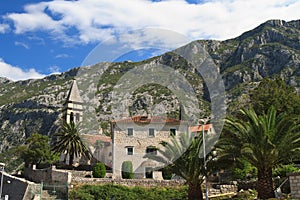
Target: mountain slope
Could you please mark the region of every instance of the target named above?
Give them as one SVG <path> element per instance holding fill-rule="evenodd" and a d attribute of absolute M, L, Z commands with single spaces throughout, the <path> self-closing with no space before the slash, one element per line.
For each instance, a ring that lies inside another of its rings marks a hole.
<path fill-rule="evenodd" d="M 0 152 L 4 152 L 9 148 L 23 143 L 26 137 L 34 133 L 39 133 L 51 136 L 57 129 L 61 120 L 63 104 L 67 95 L 72 79 L 76 78 L 82 93 L 82 98 L 94 105 L 86 108 L 92 112 L 96 109 L 95 119 L 84 119 L 91 122 L 97 129 L 98 123 L 109 133 L 108 121 L 113 118 L 112 91 L 121 86 L 120 81 L 124 74 L 138 66 L 146 68 L 159 64 L 168 66 L 183 76 L 193 88 L 199 101 L 199 113 L 203 116 L 209 112 L 210 98 L 208 90 L 197 70 L 187 60 L 173 52 L 169 52 L 162 55 L 140 62 L 101 63 L 94 66 L 77 68 L 61 74 L 48 76 L 42 79 L 13 82 L 4 78 L 0 78 Z M 288 22 L 280 20 L 270 20 L 236 38 L 224 41 L 206 40 L 195 41 L 188 45 L 200 44 L 205 48 L 215 63 L 223 78 L 229 105 L 228 111 L 231 112 L 248 103 L 248 91 L 256 87 L 262 78 L 280 76 L 289 84 L 298 89 L 300 88 L 300 20 Z M 154 107 L 155 114 L 163 114 L 173 117 L 179 117 L 181 108 L 178 98 L 169 88 L 154 83 L 141 86 L 130 95 L 129 107 L 131 115 L 146 114 L 149 107 Z M 101 78 L 99 78 L 99 72 L 95 71 L 100 65 L 103 70 Z M 96 82 L 88 82 L 84 80 L 87 76 L 89 80 L 96 80 Z M 83 73 L 78 76 L 78 72 Z"/>

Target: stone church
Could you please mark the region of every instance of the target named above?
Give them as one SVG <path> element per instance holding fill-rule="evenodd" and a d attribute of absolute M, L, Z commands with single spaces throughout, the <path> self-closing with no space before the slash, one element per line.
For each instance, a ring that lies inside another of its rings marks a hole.
<path fill-rule="evenodd" d="M 106 166 L 111 167 L 112 165 L 112 142 L 111 137 L 101 134 L 101 130 L 96 130 L 88 133 L 80 132 L 81 138 L 85 144 L 89 148 L 94 158 L 90 161 L 85 160 L 84 158 L 78 157 L 74 159 L 74 165 L 85 164 L 94 164 L 97 162 L 103 162 Z M 73 80 L 64 106 L 64 120 L 68 123 L 73 122 L 79 126 L 83 119 L 84 103 L 81 97 L 76 80 Z M 61 155 L 61 161 L 68 163 L 68 155 L 65 160 L 65 155 Z"/>

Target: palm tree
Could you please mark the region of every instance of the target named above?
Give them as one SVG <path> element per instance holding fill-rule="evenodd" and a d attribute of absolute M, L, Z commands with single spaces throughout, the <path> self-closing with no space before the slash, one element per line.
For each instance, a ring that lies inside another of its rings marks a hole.
<path fill-rule="evenodd" d="M 218 142 L 217 148 L 220 158 L 227 158 L 233 160 L 244 159 L 257 168 L 258 172 L 257 190 L 259 199 L 273 198 L 274 196 L 272 173 L 273 168 L 285 162 L 291 162 L 299 152 L 300 144 L 300 128 L 299 117 L 295 117 L 282 113 L 278 115 L 273 107 L 271 107 L 266 114 L 258 115 L 256 113 L 252 108 L 248 110 L 240 110 L 239 118 L 229 117 L 226 121 L 223 134 Z"/>
<path fill-rule="evenodd" d="M 203 158 L 199 157 L 200 148 L 202 143 L 202 137 L 195 137 L 195 138 L 188 134 L 181 134 L 179 139 L 173 136 L 170 142 L 160 142 L 163 148 L 159 148 L 158 151 L 159 153 L 156 155 L 152 154 L 148 154 L 144 157 L 151 159 L 168 166 L 171 172 L 183 178 L 187 181 L 188 187 L 188 198 L 194 200 L 203 199 L 203 195 L 201 185 L 203 183 L 205 174 Z M 211 170 L 213 165 L 212 163 L 213 158 L 211 155 L 207 157 L 207 168 Z"/>
<path fill-rule="evenodd" d="M 57 140 L 55 142 L 52 148 L 53 151 L 59 153 L 64 153 L 69 156 L 69 166 L 73 165 L 74 158 L 76 157 L 83 156 L 87 159 L 91 159 L 92 155 L 90 151 L 88 149 L 84 144 L 80 137 L 79 133 L 79 129 L 77 125 L 73 122 L 67 123 L 65 122 L 62 126 L 60 131 L 55 135 Z"/>

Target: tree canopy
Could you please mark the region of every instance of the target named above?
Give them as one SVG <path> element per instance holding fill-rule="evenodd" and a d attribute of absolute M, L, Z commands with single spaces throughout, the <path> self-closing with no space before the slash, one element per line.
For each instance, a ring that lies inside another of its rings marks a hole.
<path fill-rule="evenodd" d="M 60 130 L 56 135 L 55 133 L 56 139 L 56 140 L 53 145 L 52 150 L 57 153 L 62 153 L 66 155 L 66 156 L 69 155 L 69 166 L 73 165 L 74 158 L 77 157 L 83 156 L 87 159 L 91 159 L 92 155 L 88 148 L 86 147 L 81 138 L 79 132 L 79 127 L 73 122 L 67 123 L 65 122 L 62 126 Z"/>
<path fill-rule="evenodd" d="M 30 164 L 51 164 L 59 159 L 59 155 L 52 152 L 50 146 L 49 141 L 50 141 L 49 137 L 44 135 L 38 134 L 32 134 L 31 136 L 26 139 L 26 144 L 24 145 L 19 146 L 18 149 L 17 149 L 25 163 L 26 167 Z"/>
<path fill-rule="evenodd" d="M 234 161 L 240 159 L 244 159 L 257 168 L 258 174 L 258 183 L 257 187 L 258 193 L 258 198 L 265 199 L 274 197 L 272 174 L 272 170 L 278 165 L 291 162 L 299 154 L 300 142 L 300 117 L 291 115 L 283 112 L 283 113 L 278 114 L 274 107 L 270 107 L 267 112 L 268 113 L 258 115 L 253 109 L 245 110 L 241 110 L 240 113 L 239 118 L 233 117 L 227 118 L 224 127 L 223 133 L 217 144 L 218 154 L 219 157 L 227 157 L 227 159 Z"/>
<path fill-rule="evenodd" d="M 275 78 L 274 80 L 268 79 L 270 78 L 266 78 L 262 80 L 257 88 L 250 92 L 250 96 L 251 104 L 254 109 L 258 114 L 267 113 L 267 111 L 272 105 L 276 109 L 278 113 L 286 112 L 292 114 L 300 114 L 300 95 L 296 93 L 295 88 L 286 84 L 283 80 L 279 78 Z"/>
<path fill-rule="evenodd" d="M 191 135 L 186 133 L 180 135 L 180 138 L 172 137 L 170 142 L 161 142 L 163 148 L 158 149 L 159 154 L 156 155 L 152 154 L 147 154 L 145 157 L 149 158 L 166 165 L 171 172 L 185 179 L 189 186 L 188 191 L 188 195 L 189 199 L 200 199 L 202 200 L 203 196 L 202 192 L 201 185 L 204 180 L 204 176 L 210 172 L 212 172 L 216 169 L 217 165 L 214 164 L 214 157 L 211 153 L 206 157 L 207 167 L 209 171 L 205 171 L 204 164 L 204 159 L 199 154 L 201 153 L 202 137 Z"/>

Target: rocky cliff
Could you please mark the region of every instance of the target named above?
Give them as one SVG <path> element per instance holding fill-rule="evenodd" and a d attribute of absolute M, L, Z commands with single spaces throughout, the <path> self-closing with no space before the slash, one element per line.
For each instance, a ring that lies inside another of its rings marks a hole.
<path fill-rule="evenodd" d="M 108 131 L 108 121 L 114 117 L 113 108 L 112 93 L 115 88 L 123 87 L 124 83 L 121 78 L 129 71 L 138 66 L 146 70 L 152 66 L 160 64 L 166 66 L 183 76 L 193 88 L 199 103 L 199 113 L 204 116 L 209 112 L 210 96 L 206 85 L 194 66 L 181 56 L 173 52 L 169 52 L 159 56 L 140 62 L 101 63 L 95 66 L 76 68 L 58 75 L 53 75 L 40 79 L 14 82 L 4 78 L 0 78 L 0 152 L 4 152 L 17 145 L 24 143 L 25 138 L 34 133 L 39 133 L 51 136 L 57 129 L 62 117 L 62 109 L 72 80 L 76 78 L 84 100 L 90 104 L 85 108 L 96 115 L 87 114 L 86 121 L 94 124 L 96 129 L 99 124 Z M 297 89 L 300 88 L 300 20 L 287 22 L 280 20 L 270 20 L 236 38 L 224 41 L 206 40 L 195 41 L 183 48 L 188 48 L 199 43 L 209 54 L 222 76 L 226 90 L 226 95 L 229 105 L 228 112 L 232 111 L 248 103 L 248 91 L 256 87 L 260 80 L 265 77 L 273 77 L 278 76 Z M 172 117 L 179 117 L 181 108 L 178 97 L 168 87 L 152 82 L 136 89 L 130 94 L 128 103 L 130 115 L 146 114 L 150 106 L 155 114 L 162 114 Z M 184 112 L 190 112 L 194 108 L 189 108 Z M 98 73 L 99 65 L 102 71 Z M 129 85 L 135 82 L 125 83 Z"/>

